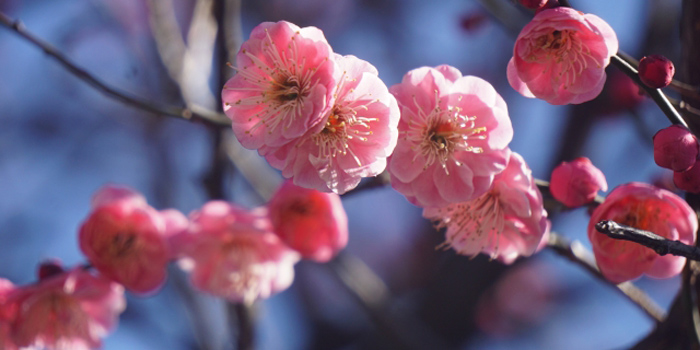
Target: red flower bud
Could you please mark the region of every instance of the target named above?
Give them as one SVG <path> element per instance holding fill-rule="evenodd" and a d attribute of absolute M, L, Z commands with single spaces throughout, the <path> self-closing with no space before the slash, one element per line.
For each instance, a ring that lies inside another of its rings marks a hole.
<path fill-rule="evenodd" d="M 665 57 L 660 55 L 651 55 L 641 59 L 638 70 L 640 78 L 644 84 L 652 88 L 662 88 L 668 86 L 672 81 L 675 70 L 673 63 Z"/>
<path fill-rule="evenodd" d="M 41 263 L 38 269 L 38 276 L 40 280 L 43 280 L 50 277 L 60 274 L 64 272 L 62 265 L 59 260 L 48 260 Z"/>
<path fill-rule="evenodd" d="M 678 172 L 690 169 L 696 162 L 700 148 L 698 141 L 692 133 L 686 128 L 680 125 L 673 125 L 657 132 L 653 137 L 654 151 L 654 159 L 657 165 L 661 167 L 670 169 Z"/>
<path fill-rule="evenodd" d="M 594 166 L 588 158 L 584 157 L 580 157 L 570 162 L 563 162 L 554 169 L 551 176 L 550 189 L 551 193 L 555 199 L 569 207 L 576 207 L 581 206 L 590 202 L 594 199 L 599 190 L 607 191 L 607 183 L 604 175 L 599 169 Z"/>

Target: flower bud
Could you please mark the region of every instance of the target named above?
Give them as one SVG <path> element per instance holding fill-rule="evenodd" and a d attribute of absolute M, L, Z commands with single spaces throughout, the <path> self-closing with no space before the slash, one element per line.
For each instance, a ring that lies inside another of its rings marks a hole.
<path fill-rule="evenodd" d="M 692 193 L 700 193 L 700 162 L 696 162 L 689 170 L 674 173 L 673 180 L 674 184 L 680 189 Z"/>
<path fill-rule="evenodd" d="M 668 86 L 672 81 L 675 70 L 673 63 L 665 57 L 660 55 L 651 55 L 645 57 L 640 60 L 638 70 L 640 78 L 644 84 L 652 88 L 662 88 Z"/>
<path fill-rule="evenodd" d="M 347 245 L 348 237 L 348 224 L 347 217 L 339 196 L 333 193 L 326 193 L 311 189 L 307 189 L 294 185 L 291 181 L 287 181 L 278 190 L 268 203 L 269 215 L 275 232 L 283 242 L 293 249 L 299 252 L 303 258 L 323 262 L 329 261 L 336 253 Z"/>
<path fill-rule="evenodd" d="M 570 162 L 563 162 L 554 169 L 551 176 L 550 190 L 555 199 L 569 207 L 576 207 L 584 205 L 592 201 L 599 190 L 607 191 L 607 183 L 604 175 L 599 169 L 594 166 L 588 158 L 584 157 L 580 157 Z"/>
<path fill-rule="evenodd" d="M 698 141 L 692 133 L 686 128 L 680 125 L 673 125 L 659 131 L 653 136 L 654 154 L 654 159 L 657 165 L 661 167 L 670 169 L 677 172 L 685 171 L 691 168 L 696 162 L 700 148 Z"/>

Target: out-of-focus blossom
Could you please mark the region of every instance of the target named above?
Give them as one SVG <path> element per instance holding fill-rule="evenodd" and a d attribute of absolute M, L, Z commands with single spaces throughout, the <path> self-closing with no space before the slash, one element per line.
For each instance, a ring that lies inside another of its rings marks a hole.
<path fill-rule="evenodd" d="M 450 205 L 440 208 L 426 208 L 423 212 L 423 217 L 436 221 L 438 228 L 447 227 L 445 244 L 456 250 L 459 254 L 473 256 L 482 252 L 507 264 L 511 263 L 520 256 L 529 256 L 541 249 L 548 236 L 550 224 L 543 206 L 543 198 L 531 175 L 531 171 L 520 155 L 512 151 L 507 168 L 496 177 L 490 190 L 474 200 Z"/>
<path fill-rule="evenodd" d="M 592 100 L 599 95 L 602 90 L 606 77 L 604 68 L 610 63 L 610 57 L 618 51 L 618 40 L 612 28 L 600 18 L 591 14 L 585 14 L 567 7 L 557 7 L 539 12 L 523 29 L 516 40 L 513 56 L 508 65 L 507 74 L 510 85 L 524 96 L 540 98 L 554 105 L 577 104 Z"/>
<path fill-rule="evenodd" d="M 386 167 L 386 159 L 395 148 L 398 136 L 397 126 L 400 116 L 397 102 L 377 75 L 376 69 L 369 63 L 353 56 L 334 55 L 338 66 L 337 76 L 338 83 L 335 103 L 324 123 L 320 123 L 298 140 L 279 147 L 263 146 L 259 151 L 273 167 L 280 169 L 285 177 L 292 178 L 296 185 L 321 191 L 342 194 L 356 187 L 362 178 L 379 175 Z"/>
<path fill-rule="evenodd" d="M 652 88 L 662 88 L 668 86 L 671 82 L 675 73 L 675 68 L 672 62 L 666 57 L 659 55 L 651 55 L 642 58 L 639 63 L 638 72 L 641 81 L 646 85 Z"/>
<path fill-rule="evenodd" d="M 685 171 L 679 172 L 674 172 L 673 179 L 674 184 L 680 189 L 692 193 L 700 193 L 700 162 L 696 162 L 691 168 Z"/>
<path fill-rule="evenodd" d="M 529 9 L 538 9 L 546 5 L 550 1 L 546 0 L 519 0 L 520 4 L 525 7 Z"/>
<path fill-rule="evenodd" d="M 184 227 L 168 227 L 166 222 L 171 221 L 186 220 L 182 214 L 174 210 L 169 210 L 163 215 L 148 205 L 140 194 L 126 188 L 107 186 L 97 192 L 93 201 L 93 210 L 80 229 L 79 238 L 80 248 L 94 266 L 105 276 L 124 285 L 127 289 L 139 293 L 146 293 L 154 291 L 164 283 L 167 273 L 167 265 L 172 257 L 167 241 L 167 236 Z M 166 216 L 172 219 L 165 220 Z"/>
<path fill-rule="evenodd" d="M 347 245 L 348 239 L 348 220 L 339 195 L 298 187 L 287 180 L 278 190 L 270 200 L 267 206 L 274 231 L 288 246 L 300 253 L 303 258 L 323 262 L 329 261 L 336 253 Z"/>
<path fill-rule="evenodd" d="M 512 138 L 513 131 L 505 102 L 488 82 L 473 76 L 464 76 L 455 68 L 445 65 L 434 68 L 424 67 L 407 72 L 401 83 L 391 87 L 390 91 L 397 97 L 401 110 L 401 120 L 399 124 L 399 140 L 388 166 L 392 186 L 414 204 L 425 207 L 443 207 L 453 203 L 465 202 L 477 198 L 490 188 L 495 175 L 504 170 L 508 160 L 510 151 L 508 145 Z"/>
<path fill-rule="evenodd" d="M 543 321 L 553 310 L 553 300 L 556 296 L 559 288 L 555 272 L 550 266 L 538 261 L 528 262 L 517 265 L 507 271 L 494 287 L 484 292 L 477 303 L 475 319 L 476 325 L 483 331 L 493 336 L 508 336 L 513 335 L 519 331 L 524 331 L 530 329 Z"/>
<path fill-rule="evenodd" d="M 11 337 L 11 326 L 16 316 L 17 309 L 15 303 L 11 303 L 7 300 L 10 293 L 11 293 L 15 290 L 15 286 L 8 280 L 0 277 L 0 349 L 5 350 L 17 350 L 18 348 Z"/>
<path fill-rule="evenodd" d="M 213 201 L 204 205 L 201 209 L 190 214 L 190 226 L 187 231 L 177 236 L 173 241 L 181 257 L 180 266 L 186 271 L 190 272 L 193 285 L 200 290 L 237 302 L 251 303 L 260 298 L 266 298 L 289 287 L 293 281 L 294 273 L 293 266 L 299 259 L 299 255 L 288 247 L 274 234 L 265 209 L 262 208 L 250 211 L 222 201 Z"/>
<path fill-rule="evenodd" d="M 680 125 L 673 125 L 660 130 L 653 136 L 654 154 L 654 160 L 658 166 L 678 172 L 689 170 L 696 162 L 700 149 L 700 145 L 694 135 L 686 128 Z"/>
<path fill-rule="evenodd" d="M 687 258 L 671 255 L 660 256 L 651 249 L 634 242 L 613 239 L 595 230 L 595 224 L 604 220 L 611 220 L 621 224 L 652 232 L 671 240 L 677 240 L 690 245 L 694 244 L 698 227 L 698 219 L 695 213 L 683 199 L 668 191 L 644 183 L 629 183 L 617 187 L 609 194 L 604 202 L 593 211 L 588 227 L 588 236 L 591 241 L 596 260 L 602 274 L 609 280 L 615 283 L 620 283 L 637 278 L 644 274 L 658 278 L 669 278 L 681 272 Z"/>
<path fill-rule="evenodd" d="M 487 14 L 480 10 L 475 10 L 477 11 L 472 11 L 461 16 L 459 23 L 460 27 L 467 33 L 471 33 L 475 32 L 484 27 L 485 24 L 488 23 L 489 18 Z"/>
<path fill-rule="evenodd" d="M 335 87 L 337 83 L 334 75 L 336 68 L 332 50 L 321 31 L 314 27 L 301 28 L 286 21 L 275 22 L 264 22 L 254 28 L 248 40 L 243 43 L 236 57 L 236 75 L 225 84 L 222 93 L 225 114 L 232 120 L 233 130 L 237 138 L 243 146 L 249 149 L 257 149 L 264 145 L 271 146 L 280 146 L 301 136 L 326 118 L 333 104 Z"/>
<path fill-rule="evenodd" d="M 33 346 L 38 349 L 84 350 L 99 348 L 104 337 L 116 326 L 119 314 L 125 309 L 124 290 L 122 286 L 102 276 L 94 275 L 80 267 L 68 271 L 46 277 L 35 284 L 17 288 L 9 294 L 8 301 L 15 304 L 17 313 L 12 325 L 12 336 L 17 345 L 21 347 Z"/>
<path fill-rule="evenodd" d="M 551 193 L 555 199 L 569 207 L 576 207 L 584 205 L 593 201 L 599 190 L 607 191 L 608 187 L 604 174 L 599 169 L 594 166 L 588 158 L 584 157 L 580 157 L 570 162 L 563 162 L 556 167 L 551 174 L 550 189 Z"/>
<path fill-rule="evenodd" d="M 628 76 L 618 70 L 613 70 L 607 78 L 607 86 L 604 90 L 607 96 L 602 110 L 607 113 L 617 113 L 635 109 L 646 97 L 638 85 Z"/>

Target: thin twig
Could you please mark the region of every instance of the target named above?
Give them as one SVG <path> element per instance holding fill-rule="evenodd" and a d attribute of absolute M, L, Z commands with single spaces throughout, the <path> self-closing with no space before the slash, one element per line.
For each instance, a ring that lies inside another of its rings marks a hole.
<path fill-rule="evenodd" d="M 550 233 L 548 247 L 558 254 L 564 257 L 582 267 L 598 279 L 606 284 L 615 287 L 633 303 L 638 306 L 650 317 L 659 323 L 665 319 L 665 312 L 645 293 L 630 282 L 626 282 L 616 285 L 605 278 L 600 272 L 596 264 L 591 252 L 586 249 L 580 242 L 576 241 L 571 242 L 566 238 L 555 233 Z"/>
<path fill-rule="evenodd" d="M 637 69 L 632 66 L 629 62 L 622 58 L 620 53 L 619 53 L 611 57 L 611 63 L 615 65 L 619 69 L 629 77 L 639 86 L 647 92 L 666 116 L 672 124 L 677 124 L 685 126 L 687 129 L 688 125 L 671 103 L 663 92 L 659 89 L 650 88 L 643 83 L 639 77 Z"/>
<path fill-rule="evenodd" d="M 56 60 L 68 71 L 94 88 L 108 96 L 126 104 L 152 113 L 189 120 L 191 119 L 198 120 L 210 125 L 223 126 L 230 125 L 230 121 L 223 114 L 214 112 L 201 113 L 201 109 L 197 112 L 188 108 L 182 108 L 151 103 L 133 96 L 108 85 L 92 75 L 85 70 L 74 63 L 52 45 L 27 31 L 22 23 L 18 20 L 13 19 L 0 11 L 0 25 L 1 25 L 13 31 L 23 38 L 42 50 L 48 55 Z"/>
<path fill-rule="evenodd" d="M 700 247 L 688 245 L 680 241 L 667 239 L 652 232 L 639 229 L 609 220 L 604 220 L 595 225 L 596 230 L 601 233 L 606 235 L 611 238 L 621 240 L 631 241 L 652 249 L 659 255 L 664 255 L 668 254 L 685 257 L 692 260 L 700 261 Z"/>

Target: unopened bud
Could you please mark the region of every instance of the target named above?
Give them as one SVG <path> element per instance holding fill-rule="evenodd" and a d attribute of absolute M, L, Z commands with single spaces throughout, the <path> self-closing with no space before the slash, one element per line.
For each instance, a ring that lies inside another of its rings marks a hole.
<path fill-rule="evenodd" d="M 652 88 L 662 88 L 668 86 L 672 80 L 675 72 L 675 68 L 672 62 L 664 56 L 658 55 L 651 55 L 641 59 L 640 61 L 638 70 L 640 78 L 644 84 Z"/>
<path fill-rule="evenodd" d="M 607 191 L 607 183 L 604 175 L 599 169 L 594 166 L 588 158 L 584 157 L 580 157 L 570 162 L 563 162 L 554 169 L 551 176 L 550 189 L 551 193 L 555 199 L 569 207 L 576 207 L 584 205 L 593 201 L 596 195 L 599 190 Z"/>
<path fill-rule="evenodd" d="M 687 170 L 695 164 L 699 151 L 699 146 L 698 141 L 692 133 L 686 128 L 680 125 L 673 125 L 657 132 L 653 137 L 654 155 L 654 159 L 657 165 L 678 172 Z"/>

